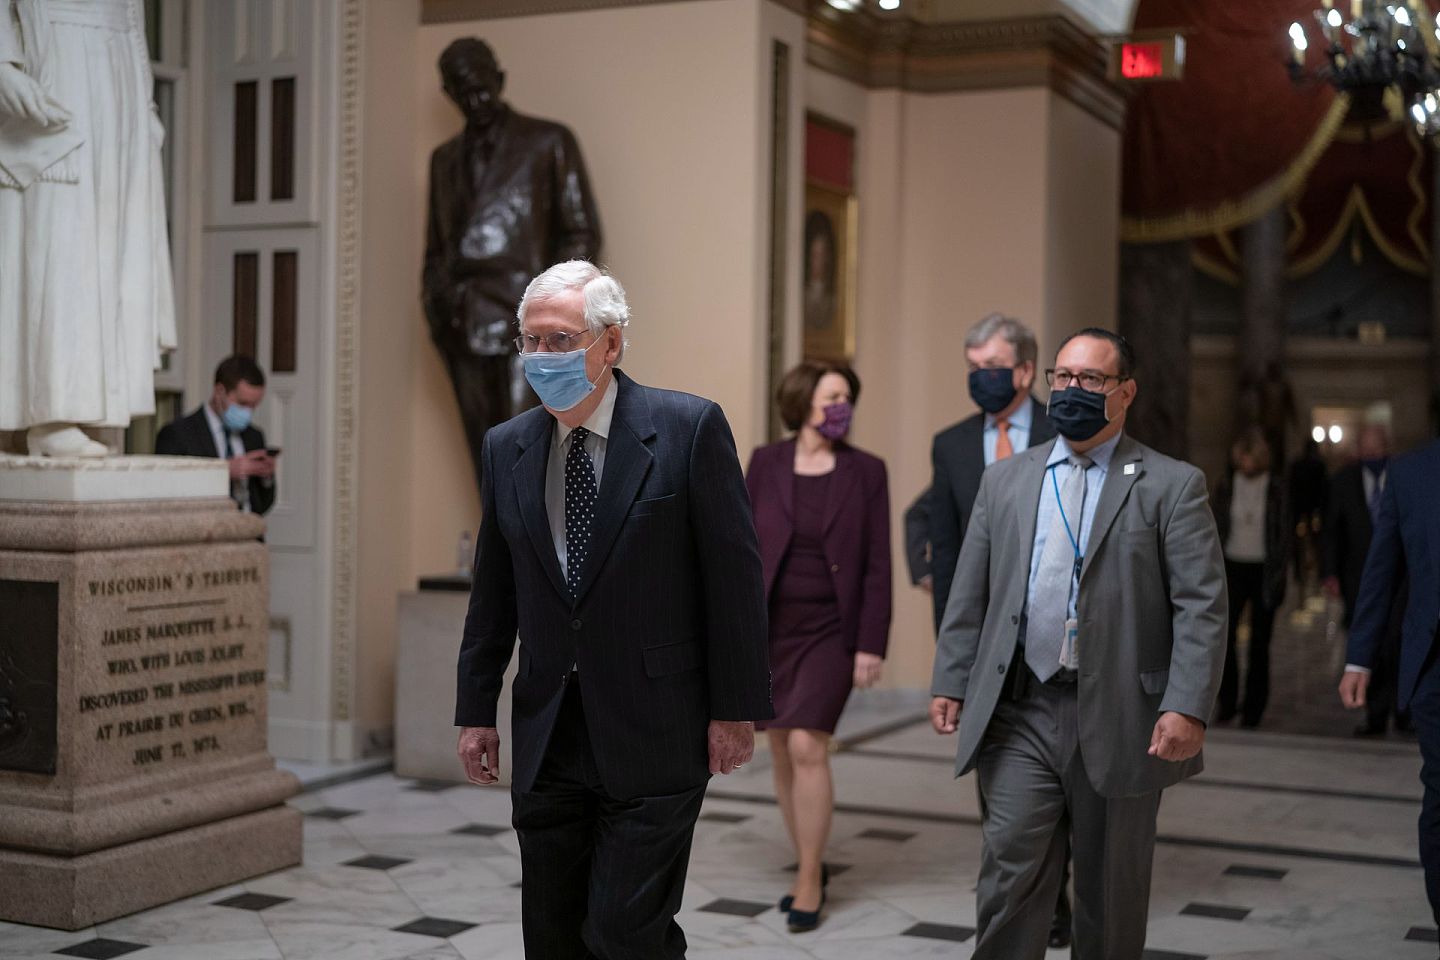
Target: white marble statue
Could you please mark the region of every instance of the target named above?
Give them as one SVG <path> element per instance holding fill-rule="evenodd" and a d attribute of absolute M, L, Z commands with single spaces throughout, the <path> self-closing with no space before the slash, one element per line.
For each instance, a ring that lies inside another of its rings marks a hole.
<path fill-rule="evenodd" d="M 152 106 L 152 83 L 139 0 L 0 0 L 0 430 L 28 430 L 29 452 L 54 456 L 104 456 L 106 447 L 87 438 L 79 426 L 126 427 L 133 417 L 154 413 L 153 375 L 163 353 L 177 344 L 160 153 L 164 132 Z"/>

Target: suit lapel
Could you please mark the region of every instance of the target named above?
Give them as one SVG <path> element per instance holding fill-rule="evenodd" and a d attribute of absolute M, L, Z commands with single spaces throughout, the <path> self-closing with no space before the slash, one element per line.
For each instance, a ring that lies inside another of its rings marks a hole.
<path fill-rule="evenodd" d="M 1029 449 L 1040 450 L 1033 458 L 1029 459 L 1020 471 L 1015 485 L 1016 493 L 1017 526 L 1023 561 L 1028 572 L 1036 533 L 1035 529 L 1037 510 L 1042 485 L 1047 472 L 1046 464 L 1053 441 Z"/>
<path fill-rule="evenodd" d="M 208 455 L 217 458 L 223 457 L 217 448 L 203 407 L 192 414 L 190 419 L 193 442 L 199 449 L 209 451 Z"/>
<path fill-rule="evenodd" d="M 545 502 L 545 489 L 549 455 L 554 429 L 553 417 L 546 415 L 534 417 L 535 428 L 516 440 L 522 451 L 511 472 L 523 521 L 537 555 L 552 583 L 563 597 L 569 594 L 558 561 Z"/>
<path fill-rule="evenodd" d="M 1144 473 L 1140 446 L 1127 435 L 1123 434 L 1111 458 L 1090 531 L 1086 539 L 1084 562 L 1081 573 L 1082 580 L 1090 568 L 1094 557 L 1113 524 L 1133 485 Z M 1127 465 L 1135 465 L 1133 470 L 1126 470 Z"/>
<path fill-rule="evenodd" d="M 636 384 L 617 371 L 619 385 L 598 496 L 595 526 L 592 532 L 588 559 L 575 599 L 577 605 L 581 603 L 602 568 L 639 489 L 655 459 L 647 443 L 656 435 L 644 396 Z"/>
<path fill-rule="evenodd" d="M 836 449 L 836 466 L 827 493 L 823 528 L 822 532 L 828 534 L 835 522 L 843 506 L 849 498 L 851 489 L 859 479 L 859 473 L 852 450 L 841 443 Z"/>

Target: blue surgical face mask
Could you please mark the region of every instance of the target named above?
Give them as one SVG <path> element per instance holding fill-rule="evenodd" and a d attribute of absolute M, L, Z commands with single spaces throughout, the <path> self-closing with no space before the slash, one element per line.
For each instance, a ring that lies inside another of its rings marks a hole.
<path fill-rule="evenodd" d="M 231 402 L 225 409 L 221 418 L 223 424 L 228 431 L 235 433 L 241 433 L 251 425 L 253 412 L 251 408 Z"/>
<path fill-rule="evenodd" d="M 1089 392 L 1078 386 L 1073 386 L 1051 393 L 1047 414 L 1059 434 L 1068 440 L 1083 441 L 1090 439 L 1103 430 L 1110 421 L 1106 410 L 1107 394 Z"/>
<path fill-rule="evenodd" d="M 596 389 L 596 384 L 588 380 L 586 372 L 586 359 L 589 349 L 605 338 L 600 338 L 586 348 L 562 353 L 538 351 L 521 355 L 525 377 L 544 406 L 552 410 L 562 412 L 574 408 Z"/>

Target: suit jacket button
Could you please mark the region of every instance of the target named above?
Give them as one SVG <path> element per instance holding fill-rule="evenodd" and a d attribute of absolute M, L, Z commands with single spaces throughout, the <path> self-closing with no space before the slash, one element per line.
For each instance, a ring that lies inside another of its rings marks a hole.
<path fill-rule="evenodd" d="M 583 624 L 582 620 L 577 618 L 577 619 L 572 620 L 571 624 L 572 630 L 578 631 L 582 628 Z"/>
<path fill-rule="evenodd" d="M 997 668 L 997 672 L 1002 675 L 1005 673 L 1005 664 L 1000 664 Z"/>
<path fill-rule="evenodd" d="M 1012 625 L 1018 625 L 1018 615 L 1012 615 Z"/>
<path fill-rule="evenodd" d="M 840 569 L 839 564 L 832 564 L 831 569 L 831 573 L 838 573 Z"/>

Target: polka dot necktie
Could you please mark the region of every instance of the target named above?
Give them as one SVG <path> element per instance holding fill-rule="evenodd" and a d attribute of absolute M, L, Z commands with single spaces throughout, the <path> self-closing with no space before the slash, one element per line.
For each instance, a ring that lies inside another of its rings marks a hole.
<path fill-rule="evenodd" d="M 583 444 L 591 433 L 585 427 L 578 427 L 572 432 L 565 464 L 565 538 L 567 558 L 567 585 L 573 599 L 577 596 L 587 558 L 597 498 L 597 488 L 593 463 Z"/>

